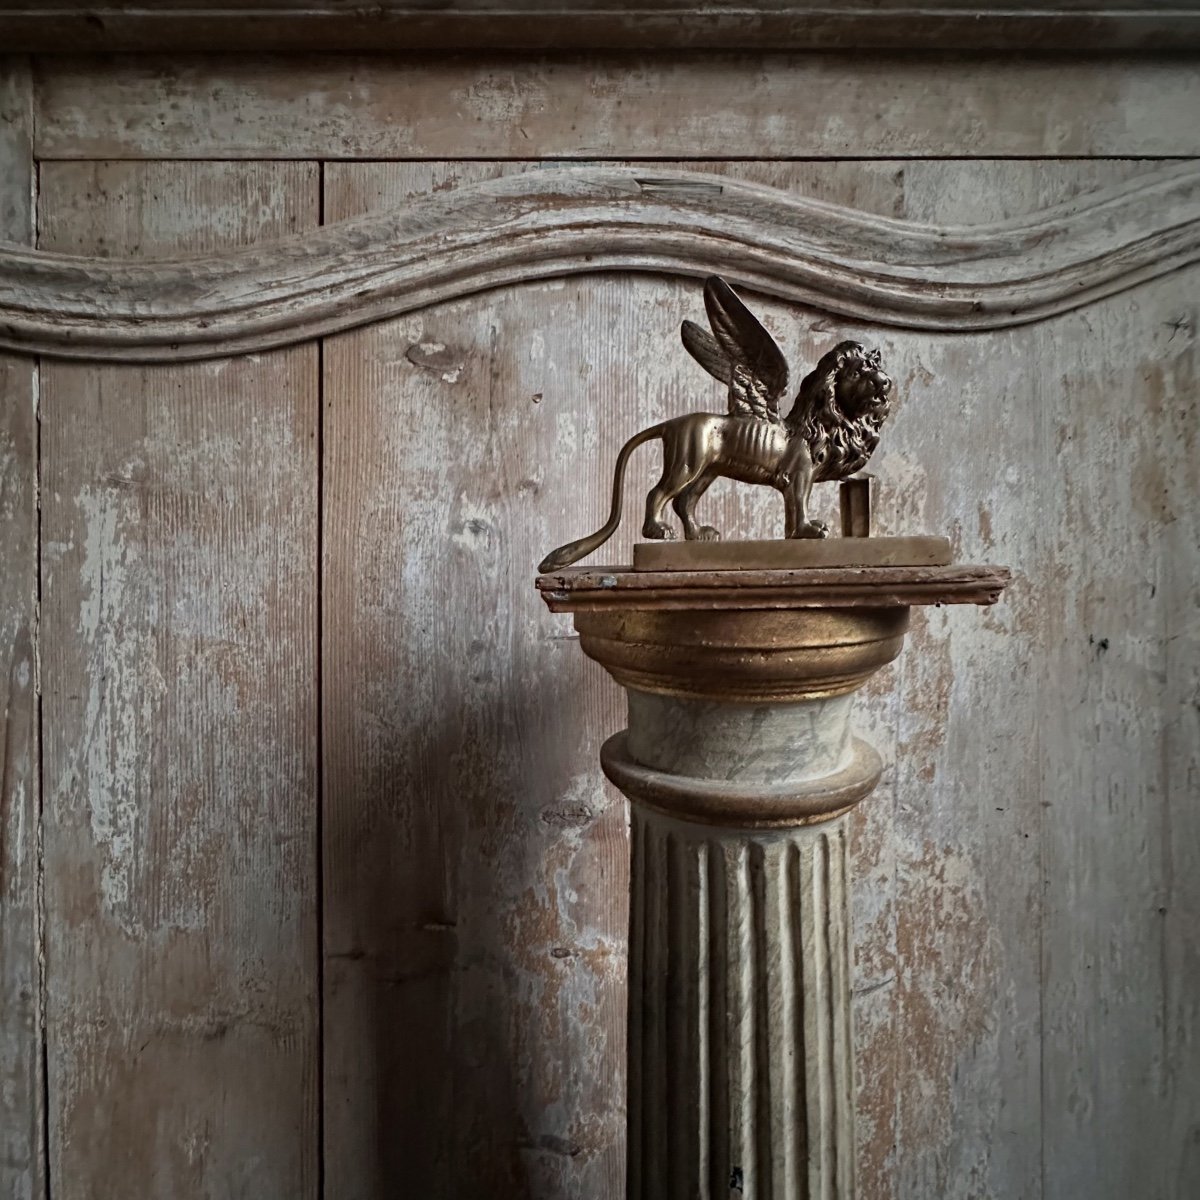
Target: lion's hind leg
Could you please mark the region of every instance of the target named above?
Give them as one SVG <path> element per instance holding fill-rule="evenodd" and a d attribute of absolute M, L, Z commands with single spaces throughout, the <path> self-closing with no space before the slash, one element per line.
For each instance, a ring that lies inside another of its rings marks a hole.
<path fill-rule="evenodd" d="M 676 535 L 674 529 L 663 520 L 664 510 L 668 502 L 672 501 L 687 481 L 680 483 L 677 477 L 670 476 L 665 471 L 662 479 L 647 495 L 645 520 L 641 531 L 644 538 L 656 540 L 674 540 Z"/>
<path fill-rule="evenodd" d="M 711 469 L 702 473 L 678 495 L 672 501 L 673 508 L 683 523 L 685 539 L 690 540 L 719 540 L 721 534 L 714 527 L 706 525 L 697 525 L 694 516 L 694 510 L 699 500 L 718 476 Z"/>
<path fill-rule="evenodd" d="M 662 476 L 657 485 L 647 494 L 645 522 L 641 533 L 646 538 L 656 540 L 673 540 L 676 532 L 662 520 L 666 504 L 677 500 L 696 479 L 701 470 L 692 463 L 679 439 L 664 436 L 664 468 Z M 679 505 L 675 504 L 676 511 L 683 515 Z"/>

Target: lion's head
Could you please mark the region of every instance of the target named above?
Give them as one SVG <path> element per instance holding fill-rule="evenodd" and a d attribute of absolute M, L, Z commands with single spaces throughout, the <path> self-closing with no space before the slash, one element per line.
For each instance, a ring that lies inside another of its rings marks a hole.
<path fill-rule="evenodd" d="M 891 379 L 881 370 L 879 350 L 868 351 L 858 342 L 844 341 L 824 355 L 815 368 L 803 381 L 787 422 L 808 441 L 817 480 L 840 479 L 862 469 L 878 443 L 880 429 L 890 410 Z"/>

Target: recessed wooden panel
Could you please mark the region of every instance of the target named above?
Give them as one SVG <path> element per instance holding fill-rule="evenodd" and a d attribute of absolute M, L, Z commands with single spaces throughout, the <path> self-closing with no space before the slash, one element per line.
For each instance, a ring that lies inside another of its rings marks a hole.
<path fill-rule="evenodd" d="M 139 368 L 47 365 L 42 378 L 42 587 L 47 1015 L 51 1182 L 55 1197 L 315 1197 L 318 1177 L 317 750 L 316 612 L 318 353 L 306 348 L 197 365 Z M 314 226 L 319 216 L 318 170 L 311 164 L 100 164 L 42 166 L 41 245 L 72 253 L 167 255 L 208 250 Z"/>
<path fill-rule="evenodd" d="M 580 654 L 568 620 L 546 613 L 531 584 L 545 551 L 601 522 L 614 450 L 636 428 L 688 407 L 722 402 L 719 390 L 678 347 L 679 321 L 703 311 L 697 284 L 613 274 L 522 286 L 438 307 L 326 342 L 324 645 L 327 1174 L 330 1196 L 391 1195 L 404 1186 L 426 1194 L 603 1198 L 622 1196 L 627 853 L 625 804 L 598 773 L 598 744 L 624 722 L 617 688 Z M 353 164 L 326 167 L 326 217 L 330 220 L 531 164 Z M 903 201 L 903 175 L 895 164 L 704 164 L 708 168 L 894 214 Z M 724 529 L 777 534 L 783 511 L 766 496 L 718 484 L 705 503 Z M 776 305 L 768 320 L 797 362 L 835 337 Z M 656 469 L 648 453 L 631 471 L 631 504 Z M 611 551 L 627 559 L 637 529 L 631 520 Z"/>
<path fill-rule="evenodd" d="M 1200 1159 L 1188 1134 L 1200 1105 L 1200 1062 L 1183 993 L 1195 986 L 1196 942 L 1185 915 L 1200 911 L 1195 858 L 1200 841 L 1196 807 L 1180 801 L 1197 778 L 1200 738 L 1179 736 L 1196 718 L 1185 697 L 1200 688 L 1200 644 L 1197 640 L 1197 380 L 1195 271 L 1013 336 L 954 346 L 927 368 L 940 379 L 958 379 L 957 413 L 940 424 L 938 461 L 929 468 L 930 495 L 997 559 L 1017 566 L 1018 578 L 952 672 L 914 645 L 905 658 L 909 712 L 924 712 L 896 766 L 914 790 L 932 773 L 928 799 L 905 810 L 899 836 L 929 850 L 930 866 L 905 875 L 910 909 L 938 913 L 926 936 L 912 939 L 900 1028 L 920 1029 L 933 1008 L 940 1036 L 905 1041 L 903 1076 L 926 1103 L 904 1106 L 902 1194 L 914 1196 L 989 1175 L 1013 1181 L 997 1195 L 1184 1196 L 1200 1186 Z M 909 173 L 910 215 L 941 223 L 970 207 L 997 219 L 1135 176 L 1133 163 L 929 165 Z M 1042 1150 L 1035 1160 L 1012 1115 L 1037 1109 Z M 974 712 L 971 723 L 939 730 L 941 712 Z M 969 474 L 948 465 L 959 456 L 971 464 Z"/>
<path fill-rule="evenodd" d="M 593 769 L 601 731 L 616 718 L 615 696 L 581 661 L 567 627 L 542 613 L 531 586 L 532 571 L 562 506 L 546 482 L 572 472 L 582 493 L 598 486 L 582 407 L 612 405 L 614 421 L 643 399 L 632 392 L 627 297 L 619 282 L 592 278 L 586 285 L 525 288 L 454 304 L 328 341 L 325 348 L 325 642 L 324 646 L 327 1175 L 329 1196 L 446 1195 L 606 1197 L 623 1193 L 624 960 L 627 875 L 624 810 Z M 409 194 L 497 173 L 497 165 L 327 167 L 326 214 L 331 220 Z M 603 383 L 587 398 L 581 387 L 585 373 Z"/>
<path fill-rule="evenodd" d="M 1181 741 L 1199 671 L 1191 629 L 1196 536 L 1182 497 L 1193 493 L 1194 409 L 1181 400 L 1194 381 L 1192 271 L 1050 323 L 978 337 L 890 332 L 754 300 L 797 367 L 846 334 L 881 347 L 900 398 L 877 458 L 880 533 L 946 532 L 960 558 L 1011 563 L 1017 577 L 1002 603 L 990 611 L 933 611 L 917 621 L 904 656 L 867 691 L 858 723 L 893 765 L 854 825 L 859 1160 L 864 1195 L 902 1200 L 951 1195 L 1123 1197 L 1139 1186 L 1165 1198 L 1200 1176 L 1186 1152 L 1186 1116 L 1198 1103 L 1186 992 L 1193 952 L 1186 929 L 1197 817 L 1177 799 L 1196 770 L 1194 742 Z M 620 1197 L 625 849 L 621 803 L 595 769 L 598 741 L 623 723 L 617 689 L 580 656 L 567 626 L 535 604 L 529 582 L 542 552 L 600 524 L 615 449 L 637 427 L 720 397 L 677 346 L 678 321 L 701 310 L 695 285 L 650 277 L 606 275 L 522 286 L 433 308 L 326 344 L 325 650 L 328 1176 L 331 1195 L 391 1194 L 403 1180 L 438 1195 L 479 1187 L 496 1196 Z M 1149 169 L 1143 164 L 725 164 L 727 171 L 942 225 L 1020 215 Z M 325 212 L 332 219 L 521 164 L 329 166 Z M 780 516 L 767 493 L 727 488 L 705 499 L 705 519 L 743 537 L 777 534 Z M 655 467 L 635 459 L 629 484 L 632 507 Z M 621 560 L 637 532 L 631 519 L 610 552 Z"/>
<path fill-rule="evenodd" d="M 1179 498 L 1195 492 L 1196 409 L 1181 398 L 1196 382 L 1194 272 L 1181 274 L 1032 329 L 977 338 L 900 338 L 915 371 L 875 472 L 901 486 L 902 519 L 949 531 L 961 555 L 1009 563 L 1016 575 L 1002 602 L 967 629 L 954 613 L 929 612 L 900 661 L 893 838 L 897 966 L 894 990 L 897 1072 L 895 1195 L 1170 1196 L 1195 1188 L 1200 1172 L 1182 1127 L 1200 1103 L 1196 1053 L 1181 1040 L 1180 995 L 1190 977 L 1193 941 L 1171 917 L 1195 909 L 1194 870 L 1179 870 L 1198 844 L 1196 816 L 1168 800 L 1195 777 L 1200 741 L 1179 744 L 1178 723 L 1190 719 L 1178 690 L 1200 682 L 1198 643 L 1170 632 L 1194 625 L 1196 597 L 1178 586 L 1180 568 L 1196 576 L 1197 524 Z M 1013 217 L 1134 176 L 1145 167 L 1134 163 L 922 163 L 906 168 L 906 215 L 938 224 Z"/>

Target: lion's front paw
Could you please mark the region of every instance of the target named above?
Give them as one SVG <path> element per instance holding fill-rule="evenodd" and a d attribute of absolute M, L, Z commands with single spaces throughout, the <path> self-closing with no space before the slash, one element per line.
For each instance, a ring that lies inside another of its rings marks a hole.
<path fill-rule="evenodd" d="M 796 531 L 790 536 L 797 538 L 825 538 L 828 533 L 828 526 L 821 522 L 813 521 L 809 521 L 798 527 Z"/>
<path fill-rule="evenodd" d="M 643 537 L 654 540 L 675 540 L 676 534 L 672 528 L 663 522 L 647 521 L 644 525 L 642 531 Z"/>
<path fill-rule="evenodd" d="M 718 541 L 721 537 L 720 531 L 713 527 L 705 525 L 700 527 L 697 531 L 696 536 L 696 540 L 707 541 Z"/>

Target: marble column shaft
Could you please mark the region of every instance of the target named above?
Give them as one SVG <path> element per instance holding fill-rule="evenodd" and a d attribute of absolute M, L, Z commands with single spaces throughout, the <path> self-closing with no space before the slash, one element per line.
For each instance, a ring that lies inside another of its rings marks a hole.
<path fill-rule="evenodd" d="M 851 737 L 849 695 L 775 704 L 722 702 L 645 693 L 629 690 L 629 728 L 605 746 L 604 768 L 632 799 L 628 1196 L 633 1200 L 693 1200 L 697 1197 L 752 1197 L 756 1200 L 846 1200 L 854 1194 L 854 1139 L 846 816 L 821 813 L 798 825 L 795 810 L 807 796 L 830 797 L 829 780 L 855 777 L 859 796 L 879 774 L 874 753 Z M 753 823 L 690 819 L 706 792 L 754 813 Z M 790 810 L 772 825 L 771 807 Z"/>

